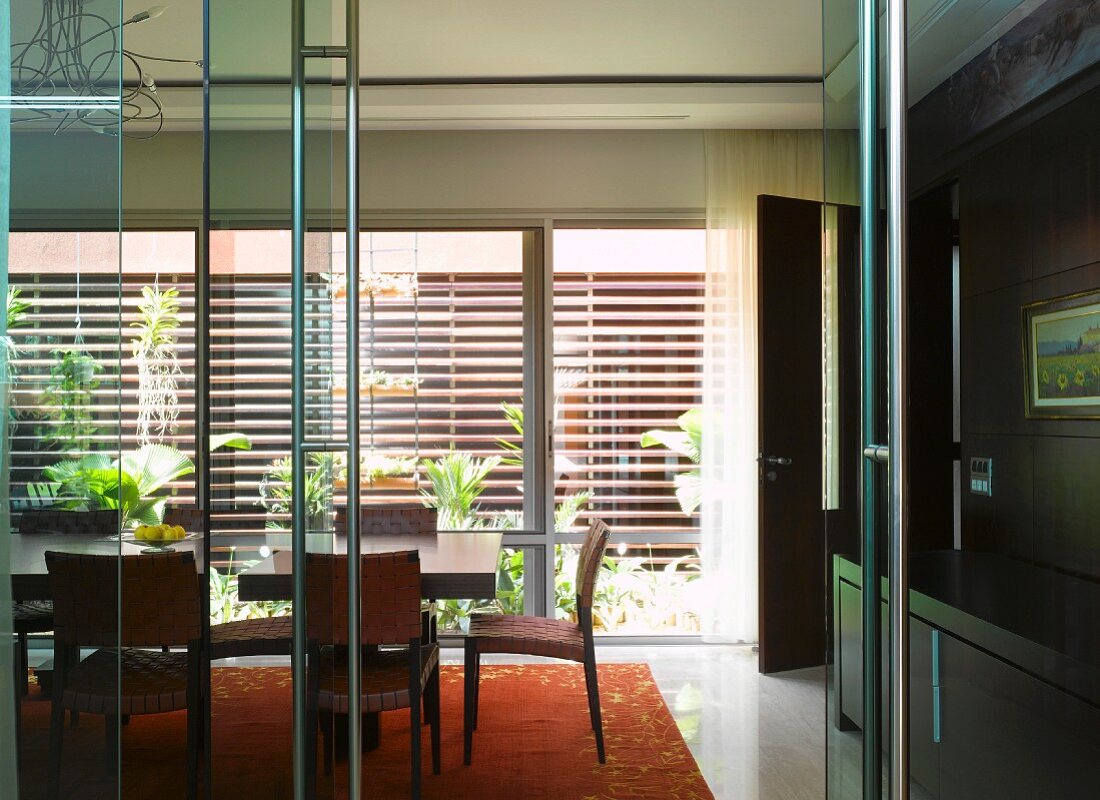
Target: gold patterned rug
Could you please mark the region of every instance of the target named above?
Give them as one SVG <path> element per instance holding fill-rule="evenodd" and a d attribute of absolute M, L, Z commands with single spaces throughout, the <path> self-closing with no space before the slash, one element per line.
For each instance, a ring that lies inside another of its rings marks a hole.
<path fill-rule="evenodd" d="M 484 665 L 472 767 L 462 765 L 463 669 L 452 665 L 442 667 L 442 775 L 431 775 L 428 727 L 423 727 L 423 797 L 428 799 L 527 800 L 607 800 L 626 798 L 701 800 L 713 798 L 645 664 L 609 664 L 598 667 L 608 763 L 598 764 L 588 715 L 583 670 L 578 664 Z M 291 798 L 291 689 L 289 668 L 214 668 L 212 710 L 212 778 L 215 798 Z M 122 796 L 163 800 L 183 796 L 185 719 L 178 713 L 133 718 L 122 730 Z M 61 797 L 114 797 L 117 784 L 105 774 L 102 718 L 83 714 L 78 727 L 66 730 Z M 410 782 L 408 711 L 383 713 L 380 748 L 363 754 L 364 798 L 408 798 Z M 23 703 L 24 766 L 21 776 L 25 798 L 38 797 L 44 785 L 49 703 L 33 695 Z M 319 797 L 344 797 L 347 762 L 339 760 L 333 775 L 318 775 Z"/>

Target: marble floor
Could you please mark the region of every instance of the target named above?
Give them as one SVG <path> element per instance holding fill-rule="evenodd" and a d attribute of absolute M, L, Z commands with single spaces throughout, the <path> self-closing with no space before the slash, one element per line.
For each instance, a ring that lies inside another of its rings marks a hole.
<path fill-rule="evenodd" d="M 647 662 L 667 703 L 716 798 L 720 800 L 823 800 L 826 796 L 826 691 L 824 667 L 794 671 L 774 676 L 759 675 L 756 654 L 750 646 L 668 645 L 643 647 L 605 646 L 598 648 L 598 661 Z M 444 651 L 445 659 L 461 662 L 459 651 Z"/>

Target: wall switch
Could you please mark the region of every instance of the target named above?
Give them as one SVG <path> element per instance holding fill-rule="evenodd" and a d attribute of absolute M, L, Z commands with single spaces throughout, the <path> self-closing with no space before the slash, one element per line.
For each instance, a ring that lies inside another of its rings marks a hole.
<path fill-rule="evenodd" d="M 970 462 L 970 493 L 979 495 L 992 496 L 992 459 L 987 457 L 971 457 Z"/>

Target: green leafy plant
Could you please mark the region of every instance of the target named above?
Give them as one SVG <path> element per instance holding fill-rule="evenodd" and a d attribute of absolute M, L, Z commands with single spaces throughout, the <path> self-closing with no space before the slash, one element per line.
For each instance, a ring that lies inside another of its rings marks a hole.
<path fill-rule="evenodd" d="M 178 336 L 180 307 L 179 290 L 170 287 L 162 290 L 159 286 L 144 286 L 138 307 L 139 320 L 130 324 L 139 333 L 131 342 L 132 354 L 138 369 L 138 404 L 137 433 L 139 442 L 144 445 L 156 441 L 175 431 L 179 410 L 177 377 L 181 374 L 178 352 Z"/>
<path fill-rule="evenodd" d="M 484 525 L 479 518 L 477 500 L 484 491 L 484 480 L 501 462 L 500 457 L 477 458 L 466 452 L 452 452 L 434 460 L 425 459 L 422 463 L 425 474 L 431 484 L 431 490 L 422 490 L 423 503 L 438 511 L 438 527 L 442 530 L 469 530 Z"/>
<path fill-rule="evenodd" d="M 239 572 L 235 570 L 235 549 L 231 548 L 227 565 L 222 572 L 212 566 L 210 573 L 210 624 L 215 625 L 245 619 L 261 618 L 290 615 L 292 604 L 288 601 L 244 602 L 239 599 Z M 241 565 L 245 568 L 252 566 L 255 562 L 246 561 Z"/>
<path fill-rule="evenodd" d="M 701 465 L 702 445 L 702 427 L 703 417 L 701 408 L 692 408 L 680 415 L 677 420 L 680 431 L 650 430 L 643 434 L 641 441 L 642 447 L 662 446 L 679 455 L 688 459 L 695 465 Z M 684 473 L 677 474 L 674 479 L 677 499 L 684 514 L 689 516 L 697 510 L 702 501 L 702 482 L 700 469 L 696 468 Z"/>
<path fill-rule="evenodd" d="M 39 434 L 45 442 L 65 452 L 90 450 L 91 439 L 98 430 L 94 414 L 94 393 L 101 385 L 100 375 L 104 369 L 90 354 L 78 349 L 54 349 L 50 373 L 41 400 L 45 410 L 43 415 L 51 424 L 40 427 Z"/>
<path fill-rule="evenodd" d="M 400 477 L 412 474 L 416 466 L 415 458 L 388 456 L 380 453 L 370 452 L 361 456 L 360 481 L 373 481 L 385 478 Z"/>
<path fill-rule="evenodd" d="M 194 472 L 194 463 L 176 448 L 161 444 L 149 444 L 113 460 L 107 454 L 95 453 L 76 459 L 66 460 L 45 468 L 42 473 L 48 481 L 58 486 L 57 495 L 62 506 L 75 510 L 119 509 L 123 528 L 142 524 L 157 524 L 162 521 L 166 496 L 156 494 L 167 484 Z"/>
<path fill-rule="evenodd" d="M 501 408 L 505 418 L 518 435 L 522 442 L 524 432 L 524 412 L 521 405 L 505 402 L 501 402 Z M 523 462 L 523 455 L 522 446 L 511 440 L 497 437 L 496 444 L 508 453 L 501 463 L 512 466 L 521 466 Z"/>
<path fill-rule="evenodd" d="M 21 299 L 23 293 L 18 288 L 9 286 L 6 298 L 6 324 L 5 333 L 2 338 L 8 364 L 8 378 L 14 376 L 15 372 L 12 362 L 18 355 L 19 351 L 9 333 L 11 330 L 29 325 L 28 312 L 31 307 L 31 302 Z"/>
<path fill-rule="evenodd" d="M 523 613 L 524 569 L 523 551 L 518 549 L 502 548 L 497 573 L 496 599 L 491 601 L 477 600 L 445 600 L 437 601 L 437 617 L 439 628 L 446 630 L 467 632 L 470 615 L 476 613 L 499 613 L 519 615 Z"/>
<path fill-rule="evenodd" d="M 337 471 L 337 460 L 333 452 L 311 452 L 308 457 L 309 468 L 306 472 L 304 481 L 307 528 L 313 530 L 323 528 L 331 498 L 331 490 Z M 292 478 L 292 459 L 288 456 L 272 461 L 259 486 L 260 503 L 269 514 L 286 515 L 291 514 L 293 501 Z M 285 529 L 285 522 L 270 518 L 265 526 L 270 529 Z"/>

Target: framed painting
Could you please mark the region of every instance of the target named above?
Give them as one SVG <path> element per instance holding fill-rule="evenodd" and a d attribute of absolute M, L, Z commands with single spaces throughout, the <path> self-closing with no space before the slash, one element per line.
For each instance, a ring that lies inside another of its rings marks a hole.
<path fill-rule="evenodd" d="M 1087 418 L 1100 419 L 1100 288 L 1090 292 L 1033 303 L 1023 308 L 1026 400 L 1026 415 L 1032 418 Z"/>

